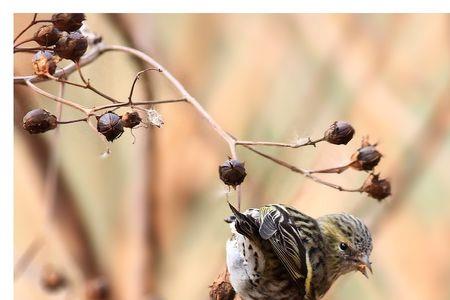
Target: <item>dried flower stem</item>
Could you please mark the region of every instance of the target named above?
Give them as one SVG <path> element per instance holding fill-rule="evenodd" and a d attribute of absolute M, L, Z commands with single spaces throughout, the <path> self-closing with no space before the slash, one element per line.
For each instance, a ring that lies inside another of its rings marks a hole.
<path fill-rule="evenodd" d="M 131 105 L 132 102 L 132 98 L 136 82 L 140 79 L 140 76 L 144 73 L 148 71 L 155 71 L 162 72 L 162 70 L 160 69 L 152 68 L 148 68 L 146 69 L 141 71 L 137 73 L 133 81 L 132 86 L 130 90 L 130 93 L 128 97 L 128 100 Z"/>
<path fill-rule="evenodd" d="M 267 146 L 283 147 L 292 148 L 298 148 L 306 146 L 310 146 L 310 145 L 315 147 L 318 142 L 325 141 L 323 137 L 316 140 L 312 140 L 308 137 L 304 142 L 299 141 L 294 143 L 269 142 L 257 141 L 251 141 L 239 140 L 235 141 L 236 146 L 237 145 L 242 145 Z"/>
<path fill-rule="evenodd" d="M 62 121 L 58 120 L 57 123 L 60 124 L 68 124 L 80 122 L 84 122 L 88 121 L 88 117 L 84 117 L 84 118 L 77 119 L 66 121 Z"/>
<path fill-rule="evenodd" d="M 354 162 L 355 161 L 352 161 L 342 166 L 317 170 L 312 170 L 311 169 L 310 174 L 319 173 L 334 173 L 339 174 L 343 172 L 349 168 Z"/>
<path fill-rule="evenodd" d="M 336 184 L 325 181 L 317 177 L 312 175 L 313 171 L 308 170 L 297 167 L 284 161 L 267 154 L 255 149 L 255 148 L 248 145 L 243 145 L 248 149 L 259 155 L 268 159 L 284 167 L 289 169 L 294 172 L 304 175 L 305 177 L 323 185 L 336 189 L 340 191 L 351 192 L 362 192 L 362 188 L 352 189 L 345 188 Z"/>
<path fill-rule="evenodd" d="M 14 53 L 25 52 L 33 52 L 41 50 L 55 50 L 51 47 L 47 47 L 42 46 L 40 47 L 21 48 L 14 48 L 13 51 Z"/>
<path fill-rule="evenodd" d="M 81 105 L 69 100 L 56 96 L 45 91 L 39 88 L 35 85 L 29 80 L 26 80 L 25 83 L 27 85 L 34 91 L 42 95 L 55 101 L 66 105 L 74 108 L 82 112 L 87 115 L 91 114 L 90 113 L 90 110 L 85 108 Z"/>
<path fill-rule="evenodd" d="M 114 108 L 124 107 L 128 106 L 132 107 L 136 106 L 151 105 L 164 104 L 171 103 L 184 102 L 188 101 L 184 98 L 180 98 L 182 99 L 173 99 L 157 100 L 141 101 L 129 103 L 121 103 L 106 105 L 100 106 L 92 109 L 93 112 L 96 112 L 102 110 Z"/>
<path fill-rule="evenodd" d="M 30 39 L 26 39 L 20 42 L 13 47 L 15 48 L 23 44 L 34 41 L 34 38 L 28 38 Z"/>
<path fill-rule="evenodd" d="M 26 27 L 15 37 L 13 42 L 15 43 L 25 32 L 33 26 L 38 23 L 47 22 L 51 22 L 51 20 L 36 20 L 38 14 L 36 12 L 33 16 L 33 18 L 29 25 Z M 15 47 L 21 44 L 21 43 L 18 44 L 14 46 Z"/>
<path fill-rule="evenodd" d="M 112 102 L 113 103 L 118 103 L 121 102 L 107 95 L 93 87 L 90 83 L 90 80 L 88 79 L 86 80 L 83 75 L 81 69 L 79 61 L 78 61 L 75 63 L 80 77 L 83 82 L 86 86 L 86 88 L 87 88 L 93 91 L 99 95 Z"/>

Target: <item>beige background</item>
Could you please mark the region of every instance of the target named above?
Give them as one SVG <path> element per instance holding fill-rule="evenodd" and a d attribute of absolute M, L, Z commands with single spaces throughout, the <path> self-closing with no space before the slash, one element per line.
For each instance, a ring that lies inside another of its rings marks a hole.
<path fill-rule="evenodd" d="M 106 43 L 130 45 L 149 53 L 172 72 L 226 130 L 243 139 L 290 142 L 299 136 L 319 137 L 333 120 L 346 119 L 356 127 L 356 136 L 346 147 L 321 144 L 316 148 L 265 150 L 296 165 L 311 169 L 335 166 L 346 162 L 364 134 L 370 134 L 384 156 L 377 170 L 392 180 L 393 196 L 381 203 L 364 195 L 339 192 L 307 180 L 243 149 L 239 149 L 239 157 L 245 161 L 249 174 L 243 186 L 244 208 L 275 202 L 288 203 L 313 216 L 342 211 L 353 212 L 369 223 L 374 233 L 373 274 L 369 280 L 356 273 L 340 278 L 325 299 L 450 299 L 450 183 L 448 167 L 450 163 L 450 17 L 446 15 L 262 15 L 252 14 L 214 15 L 177 14 L 145 15 L 111 15 L 87 14 L 87 23 L 93 31 L 102 35 Z M 103 275 L 109 278 L 118 299 L 135 299 L 139 295 L 158 296 L 162 299 L 207 299 L 208 286 L 224 267 L 224 244 L 230 233 L 223 219 L 230 213 L 226 204 L 226 190 L 217 177 L 217 167 L 228 155 L 226 146 L 188 104 L 170 104 L 158 107 L 166 122 L 162 129 L 137 129 L 135 145 L 129 131 L 111 145 L 112 155 L 103 161 L 99 155 L 106 147 L 85 124 L 62 126 L 58 142 L 60 157 L 60 178 L 67 188 L 57 193 L 56 200 L 63 204 L 49 223 L 45 221 L 45 169 L 52 133 L 31 137 L 19 127 L 25 110 L 41 106 L 55 113 L 55 104 L 23 87 L 16 87 L 15 92 L 15 217 L 15 255 L 16 261 L 34 239 L 45 235 L 44 246 L 22 276 L 15 283 L 16 299 L 61 299 L 63 293 L 49 295 L 39 287 L 39 269 L 50 263 L 64 270 L 71 282 L 69 299 L 83 299 L 82 274 Z M 85 73 L 97 88 L 121 99 L 126 98 L 135 73 L 142 68 L 125 54 L 108 53 L 86 68 Z M 158 74 L 148 74 L 154 99 L 177 97 L 176 93 Z M 66 97 L 85 105 L 105 103 L 100 97 L 89 91 L 67 87 Z M 358 187 L 366 176 L 353 170 L 340 175 L 326 175 L 322 177 L 348 187 Z M 15 74 L 31 73 L 29 54 L 15 54 Z M 74 203 L 88 239 L 80 242 L 77 229 L 71 225 L 74 210 L 66 202 Z M 30 21 L 32 15 L 15 15 L 15 35 Z M 138 83 L 136 99 L 148 99 L 143 80 Z M 57 94 L 58 84 L 46 83 L 40 86 Z M 63 119 L 79 116 L 71 110 L 64 108 Z M 69 214 L 58 217 L 58 211 Z"/>

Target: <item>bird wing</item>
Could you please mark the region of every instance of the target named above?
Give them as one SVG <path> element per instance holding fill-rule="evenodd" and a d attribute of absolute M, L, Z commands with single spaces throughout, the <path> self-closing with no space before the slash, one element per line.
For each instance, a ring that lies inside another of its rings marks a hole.
<path fill-rule="evenodd" d="M 239 212 L 236 208 L 231 205 L 231 203 L 228 203 L 231 210 L 232 210 L 233 214 L 236 219 L 235 226 L 237 232 L 245 236 L 251 240 L 255 240 L 256 237 L 257 239 L 258 229 L 258 225 L 256 224 L 256 220 L 255 220 L 249 216 Z"/>
<path fill-rule="evenodd" d="M 299 230 L 294 224 L 288 211 L 284 206 L 278 205 L 268 205 L 270 206 L 265 206 L 260 209 L 260 226 L 259 231 L 261 238 L 270 242 L 274 251 L 292 278 L 300 288 L 303 294 L 305 292 L 305 281 L 308 275 L 306 250 L 302 242 Z"/>

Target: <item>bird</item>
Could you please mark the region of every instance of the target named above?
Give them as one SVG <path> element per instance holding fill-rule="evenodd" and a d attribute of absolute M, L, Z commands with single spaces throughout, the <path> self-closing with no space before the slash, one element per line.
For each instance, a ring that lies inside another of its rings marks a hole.
<path fill-rule="evenodd" d="M 292 207 L 281 204 L 271 204 L 258 208 L 251 208 L 242 213 L 229 203 L 232 213 L 225 221 L 230 224 L 232 235 L 226 243 L 226 261 L 232 287 L 243 300 L 316 300 L 322 298 L 339 276 L 354 271 L 358 271 L 368 278 L 368 270 L 372 273 L 371 263 L 369 259 L 373 247 L 371 233 L 365 224 L 358 218 L 346 213 L 328 214 L 315 219 L 299 211 Z"/>

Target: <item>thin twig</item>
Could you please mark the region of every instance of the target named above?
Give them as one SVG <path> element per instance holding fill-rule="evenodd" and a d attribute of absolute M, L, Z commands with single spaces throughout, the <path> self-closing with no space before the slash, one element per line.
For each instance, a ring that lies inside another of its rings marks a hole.
<path fill-rule="evenodd" d="M 310 174 L 319 173 L 334 173 L 339 174 L 343 172 L 349 168 L 354 162 L 355 161 L 352 161 L 348 163 L 342 166 L 341 166 L 330 168 L 316 170 L 312 170 L 311 169 Z"/>
<path fill-rule="evenodd" d="M 137 81 L 138 80 L 139 80 L 141 75 L 146 72 L 151 70 L 155 71 L 162 72 L 160 69 L 152 68 L 148 68 L 146 69 L 141 71 L 137 73 L 134 79 L 131 87 L 129 96 L 128 97 L 129 103 L 131 104 L 135 85 Z"/>
<path fill-rule="evenodd" d="M 87 83 L 81 84 L 80 84 L 66 80 L 66 79 L 59 78 L 49 74 L 46 74 L 47 77 L 51 79 L 59 82 L 63 82 L 67 84 L 79 87 L 84 89 L 88 89 L 101 96 L 110 101 L 114 103 L 126 103 L 119 100 L 115 99 L 110 96 L 107 95 L 93 87 L 88 80 Z"/>
<path fill-rule="evenodd" d="M 34 38 L 28 38 L 30 39 L 26 39 L 20 42 L 13 47 L 15 48 L 23 44 L 34 41 Z"/>
<path fill-rule="evenodd" d="M 293 143 L 270 142 L 258 141 L 249 141 L 241 140 L 235 141 L 236 145 L 241 145 L 268 146 L 282 147 L 293 148 L 298 148 L 311 145 L 315 147 L 318 142 L 325 141 L 323 137 L 316 140 L 312 140 L 309 137 L 302 142 L 301 143 L 302 139 L 299 139 L 297 142 Z"/>
<path fill-rule="evenodd" d="M 33 18 L 29 25 L 22 30 L 15 38 L 13 42 L 15 43 L 18 39 L 21 36 L 30 28 L 34 25 L 36 24 L 36 19 L 38 14 L 36 12 L 33 16 Z"/>
<path fill-rule="evenodd" d="M 80 122 L 84 122 L 88 121 L 88 117 L 83 117 L 85 118 L 81 118 L 67 121 L 62 121 L 58 120 L 57 123 L 60 124 L 70 124 Z"/>
<path fill-rule="evenodd" d="M 26 28 L 22 30 L 14 40 L 13 42 L 15 43 L 19 37 L 23 35 L 26 31 L 36 24 L 41 23 L 50 23 L 53 21 L 51 20 L 35 20 L 37 16 L 35 13 L 32 21 Z M 14 47 L 18 46 L 18 44 L 14 46 Z"/>
<path fill-rule="evenodd" d="M 42 95 L 55 101 L 67 105 L 76 109 L 82 112 L 87 115 L 89 115 L 91 111 L 87 109 L 81 105 L 78 104 L 69 100 L 64 99 L 64 98 L 53 95 L 39 88 L 35 85 L 29 80 L 25 81 L 25 82 L 31 89 L 37 93 Z"/>
<path fill-rule="evenodd" d="M 42 47 L 38 47 L 22 48 L 14 48 L 13 51 L 14 53 L 23 52 L 32 52 L 46 50 L 52 51 L 55 49 L 51 47 L 47 47 L 41 46 Z"/>
<path fill-rule="evenodd" d="M 81 69 L 80 63 L 78 60 L 75 64 L 81 79 L 85 84 L 87 88 L 91 90 L 99 95 L 112 102 L 113 103 L 120 103 L 120 101 L 115 99 L 110 96 L 109 96 L 98 90 L 90 84 L 90 80 L 88 79 L 86 80 L 83 75 Z"/>
<path fill-rule="evenodd" d="M 157 100 L 142 101 L 136 102 L 132 102 L 132 104 L 123 102 L 115 104 L 113 104 L 105 105 L 93 108 L 92 112 L 96 112 L 98 111 L 107 109 L 123 107 L 130 106 L 134 106 L 153 105 L 171 103 L 184 102 L 188 101 L 184 98 L 180 98 L 182 99 L 177 99 Z"/>
<path fill-rule="evenodd" d="M 303 175 L 307 178 L 312 180 L 316 182 L 338 190 L 340 191 L 351 192 L 362 192 L 362 188 L 351 189 L 345 188 L 336 184 L 325 181 L 319 178 L 312 175 L 311 176 L 311 171 L 305 169 L 299 168 L 284 161 L 267 154 L 255 149 L 254 147 L 248 145 L 244 145 L 244 147 L 263 157 L 264 157 L 286 168 L 287 168 L 296 173 L 302 174 Z"/>

